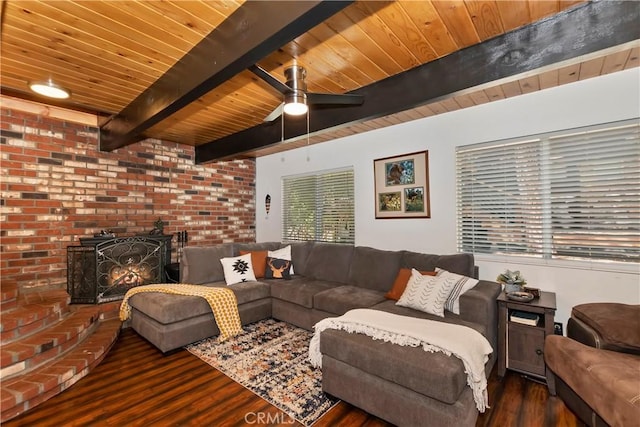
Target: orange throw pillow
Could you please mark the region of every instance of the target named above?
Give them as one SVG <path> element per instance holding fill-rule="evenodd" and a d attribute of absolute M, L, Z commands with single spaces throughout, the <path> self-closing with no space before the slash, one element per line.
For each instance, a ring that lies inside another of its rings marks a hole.
<path fill-rule="evenodd" d="M 251 258 L 253 270 L 256 278 L 265 278 L 266 263 L 267 255 L 267 251 L 244 251 L 240 250 L 240 255 L 244 255 L 249 253 L 251 254 Z"/>
<path fill-rule="evenodd" d="M 398 273 L 390 291 L 386 295 L 385 293 L 385 298 L 393 300 L 398 301 L 404 292 L 404 291 L 411 276 L 411 268 L 401 268 Z M 419 271 L 423 275 L 435 276 L 437 272 L 433 271 Z"/>

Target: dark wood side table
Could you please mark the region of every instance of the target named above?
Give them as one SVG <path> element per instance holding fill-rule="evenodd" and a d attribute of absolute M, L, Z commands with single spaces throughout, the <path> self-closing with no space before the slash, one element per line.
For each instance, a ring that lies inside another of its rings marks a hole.
<path fill-rule="evenodd" d="M 498 344 L 499 348 L 498 369 L 498 377 L 503 377 L 507 368 L 516 371 L 541 379 L 546 379 L 546 368 L 543 351 L 545 337 L 554 333 L 554 319 L 556 308 L 556 293 L 540 291 L 540 297 L 527 303 L 509 300 L 504 292 L 497 299 L 499 308 L 498 331 Z M 514 311 L 522 312 L 537 315 L 539 319 L 536 326 L 522 324 L 510 320 Z"/>

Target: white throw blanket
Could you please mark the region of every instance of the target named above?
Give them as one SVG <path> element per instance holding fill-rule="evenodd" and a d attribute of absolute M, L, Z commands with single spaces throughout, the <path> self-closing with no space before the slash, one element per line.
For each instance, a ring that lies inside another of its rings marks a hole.
<path fill-rule="evenodd" d="M 326 329 L 343 330 L 350 333 L 360 333 L 371 337 L 403 346 L 422 347 L 425 351 L 434 352 L 441 352 L 447 355 L 454 355 L 462 361 L 467 375 L 467 383 L 472 390 L 477 409 L 483 413 L 488 406 L 487 380 L 484 369 L 489 356 L 493 350 L 487 339 L 478 332 L 465 326 L 398 315 L 377 310 L 363 309 L 352 310 L 337 318 L 328 318 L 319 322 L 314 326 L 315 332 L 309 346 L 309 357 L 311 364 L 315 367 L 321 367 L 322 357 L 320 350 L 320 333 Z"/>

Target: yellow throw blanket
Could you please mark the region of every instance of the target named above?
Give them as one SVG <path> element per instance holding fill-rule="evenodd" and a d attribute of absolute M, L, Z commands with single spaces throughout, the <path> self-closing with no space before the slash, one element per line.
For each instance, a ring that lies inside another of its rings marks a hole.
<path fill-rule="evenodd" d="M 128 290 L 121 304 L 119 315 L 121 321 L 126 321 L 131 316 L 131 307 L 128 302 L 129 298 L 135 294 L 147 292 L 158 292 L 170 294 L 192 296 L 199 296 L 205 299 L 209 303 L 220 332 L 220 336 L 219 340 L 223 341 L 242 332 L 242 328 L 237 305 L 237 300 L 232 290 L 228 288 L 215 287 L 211 287 L 179 283 L 181 284 L 154 284 L 135 287 Z"/>

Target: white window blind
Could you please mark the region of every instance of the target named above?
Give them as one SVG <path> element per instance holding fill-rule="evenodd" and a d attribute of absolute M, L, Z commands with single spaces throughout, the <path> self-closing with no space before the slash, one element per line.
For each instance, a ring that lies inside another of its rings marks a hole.
<path fill-rule="evenodd" d="M 457 179 L 457 232 L 458 250 L 464 252 L 500 254 L 518 254 L 542 258 L 589 259 L 635 262 L 640 261 L 640 125 L 637 120 L 618 124 L 578 129 L 541 135 L 523 140 L 514 140 L 460 147 L 456 151 Z"/>
<path fill-rule="evenodd" d="M 283 207 L 283 224 L 282 237 L 283 241 L 294 241 L 307 240 L 340 243 L 355 243 L 354 194 L 354 178 L 353 169 L 294 177 L 285 177 L 282 181 Z"/>

